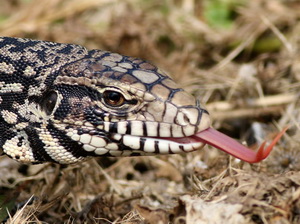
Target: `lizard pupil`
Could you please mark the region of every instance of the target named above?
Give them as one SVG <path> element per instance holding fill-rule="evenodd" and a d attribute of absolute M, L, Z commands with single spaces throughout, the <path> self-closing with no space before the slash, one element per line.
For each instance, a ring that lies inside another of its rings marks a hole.
<path fill-rule="evenodd" d="M 125 98 L 124 97 L 121 93 L 114 91 L 105 91 L 103 94 L 104 101 L 107 105 L 115 107 L 116 106 L 120 106 L 125 102 Z"/>
<path fill-rule="evenodd" d="M 50 91 L 52 92 L 48 92 L 43 98 L 41 104 L 41 108 L 45 111 L 47 115 L 50 115 L 52 113 L 57 101 L 57 93 L 54 91 Z"/>

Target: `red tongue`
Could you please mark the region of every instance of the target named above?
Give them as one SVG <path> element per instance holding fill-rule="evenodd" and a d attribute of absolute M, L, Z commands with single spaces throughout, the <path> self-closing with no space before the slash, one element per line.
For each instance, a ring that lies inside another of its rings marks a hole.
<path fill-rule="evenodd" d="M 230 154 L 235 157 L 247 162 L 252 163 L 254 163 L 259 162 L 267 157 L 271 151 L 273 147 L 286 131 L 288 128 L 283 129 L 274 139 L 271 143 L 267 148 L 264 148 L 266 142 L 263 142 L 261 146 L 259 148 L 257 152 L 253 151 L 250 149 L 242 145 L 233 139 L 212 128 L 209 128 L 205 130 L 198 133 L 193 136 L 192 136 L 195 140 L 203 142 L 213 146 L 224 151 L 225 152 Z"/>

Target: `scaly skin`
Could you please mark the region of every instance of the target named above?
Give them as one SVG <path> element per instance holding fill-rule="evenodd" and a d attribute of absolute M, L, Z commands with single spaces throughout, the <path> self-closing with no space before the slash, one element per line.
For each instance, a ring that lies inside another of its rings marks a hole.
<path fill-rule="evenodd" d="M 133 156 L 181 153 L 190 152 L 201 148 L 206 144 L 210 144 L 230 154 L 248 162 L 258 162 L 267 157 L 275 144 L 283 134 L 285 130 L 278 135 L 269 147 L 264 150 L 264 143 L 257 153 L 250 150 L 224 135 L 211 128 L 209 114 L 197 100 L 175 84 L 173 80 L 153 65 L 143 60 L 105 51 L 97 50 L 89 51 L 85 48 L 77 45 L 56 43 L 19 38 L 1 37 L 0 45 L 0 147 L 5 154 L 18 161 L 28 163 L 56 162 L 62 164 L 68 164 L 77 162 L 89 157 L 100 156 Z"/>
<path fill-rule="evenodd" d="M 73 163 L 92 156 L 127 156 L 177 153 L 193 151 L 202 147 L 205 143 L 197 142 L 191 142 L 187 139 L 185 143 L 163 138 L 186 137 L 208 128 L 210 124 L 208 112 L 200 106 L 199 102 L 176 85 L 173 80 L 151 64 L 142 60 L 100 50 L 93 50 L 89 51 L 85 48 L 77 45 L 56 43 L 17 38 L 1 37 L 0 42 L 0 146 L 5 154 L 18 161 L 36 163 L 50 161 L 64 164 Z"/>

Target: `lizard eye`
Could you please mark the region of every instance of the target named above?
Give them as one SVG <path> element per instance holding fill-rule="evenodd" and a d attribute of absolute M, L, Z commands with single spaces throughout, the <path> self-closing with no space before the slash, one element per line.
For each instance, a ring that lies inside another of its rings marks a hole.
<path fill-rule="evenodd" d="M 52 112 L 56 104 L 57 100 L 57 93 L 55 91 L 51 91 L 47 93 L 43 98 L 41 102 L 41 108 L 45 111 L 47 115 L 50 115 Z"/>
<path fill-rule="evenodd" d="M 124 96 L 120 93 L 116 91 L 112 91 L 111 90 L 103 92 L 103 98 L 105 103 L 110 106 L 114 107 L 124 105 L 122 104 L 126 101 L 125 100 Z"/>

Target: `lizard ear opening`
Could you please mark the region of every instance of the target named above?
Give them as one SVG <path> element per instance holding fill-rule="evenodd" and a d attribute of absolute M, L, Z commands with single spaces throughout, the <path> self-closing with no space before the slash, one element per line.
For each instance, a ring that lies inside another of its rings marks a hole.
<path fill-rule="evenodd" d="M 46 93 L 43 97 L 40 104 L 41 105 L 41 109 L 46 112 L 47 115 L 50 115 L 52 113 L 57 101 L 58 96 L 56 92 L 54 91 L 50 91 Z"/>

